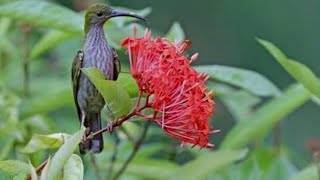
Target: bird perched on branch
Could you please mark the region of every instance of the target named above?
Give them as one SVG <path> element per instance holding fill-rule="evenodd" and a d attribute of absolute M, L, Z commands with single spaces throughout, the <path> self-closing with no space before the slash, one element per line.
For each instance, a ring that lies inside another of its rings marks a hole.
<path fill-rule="evenodd" d="M 98 132 L 101 128 L 101 112 L 105 104 L 105 102 L 102 96 L 84 73 L 81 72 L 81 68 L 94 67 L 99 69 L 104 75 L 107 80 L 117 80 L 120 69 L 120 62 L 116 51 L 108 43 L 105 37 L 103 26 L 105 22 L 111 18 L 121 16 L 128 16 L 147 21 L 142 17 L 132 13 L 114 10 L 107 5 L 99 4 L 95 4 L 88 9 L 85 16 L 85 26 L 84 24 L 85 38 L 83 48 L 77 52 L 72 65 L 72 81 L 74 98 L 79 119 L 82 125 L 88 128 L 85 135 L 87 136 L 91 133 Z M 103 147 L 103 141 L 102 134 L 93 137 L 93 139 L 79 145 L 81 155 L 87 152 L 98 153 L 102 151 Z"/>

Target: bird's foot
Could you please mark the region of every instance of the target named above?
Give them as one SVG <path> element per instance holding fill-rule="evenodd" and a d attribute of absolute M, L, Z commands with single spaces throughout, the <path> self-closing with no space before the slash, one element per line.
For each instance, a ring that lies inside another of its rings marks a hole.
<path fill-rule="evenodd" d="M 90 134 L 90 127 L 87 127 L 85 130 L 85 132 L 82 138 L 81 142 L 82 144 L 86 142 L 87 140 L 91 138 L 90 135 L 88 137 L 87 135 Z"/>
<path fill-rule="evenodd" d="M 107 128 L 109 133 L 112 134 L 113 132 L 114 127 L 113 126 L 113 122 L 109 122 L 111 123 L 108 123 Z"/>
<path fill-rule="evenodd" d="M 95 133 L 91 132 L 90 133 L 87 137 L 87 139 L 93 139 L 94 136 L 92 135 Z"/>

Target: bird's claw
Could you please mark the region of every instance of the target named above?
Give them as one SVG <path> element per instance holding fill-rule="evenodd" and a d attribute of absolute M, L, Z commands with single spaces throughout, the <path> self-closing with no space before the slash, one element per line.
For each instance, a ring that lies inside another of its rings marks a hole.
<path fill-rule="evenodd" d="M 107 128 L 109 133 L 112 134 L 113 132 L 114 126 L 113 128 L 113 123 L 111 122 L 112 123 L 108 123 Z"/>
<path fill-rule="evenodd" d="M 90 127 L 87 127 L 85 130 L 85 132 L 82 138 L 81 142 L 82 144 L 86 142 L 86 141 L 92 137 L 90 137 L 91 133 L 87 138 L 87 136 L 90 132 Z"/>
<path fill-rule="evenodd" d="M 95 133 L 91 132 L 88 136 L 87 138 L 89 139 L 93 139 L 94 136 L 92 135 Z"/>

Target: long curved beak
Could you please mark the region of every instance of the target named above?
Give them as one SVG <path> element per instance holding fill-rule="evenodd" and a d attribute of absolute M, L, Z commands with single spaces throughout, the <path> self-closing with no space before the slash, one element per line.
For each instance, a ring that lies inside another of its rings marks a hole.
<path fill-rule="evenodd" d="M 126 16 L 131 17 L 142 20 L 146 22 L 147 22 L 147 20 L 141 16 L 138 15 L 133 13 L 122 11 L 116 10 L 112 10 L 111 14 L 106 17 L 107 18 L 109 19 L 110 18 L 122 16 Z"/>

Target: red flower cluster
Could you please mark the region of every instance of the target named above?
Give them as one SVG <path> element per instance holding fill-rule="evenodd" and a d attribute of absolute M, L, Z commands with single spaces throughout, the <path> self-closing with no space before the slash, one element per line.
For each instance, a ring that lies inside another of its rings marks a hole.
<path fill-rule="evenodd" d="M 212 99 L 213 92 L 206 89 L 205 83 L 209 76 L 203 73 L 199 74 L 189 64 L 198 58 L 198 54 L 193 55 L 190 60 L 182 54 L 191 44 L 190 40 L 183 43 L 171 43 L 168 39 L 159 37 L 151 39 L 151 31 L 146 30 L 144 36 L 140 38 L 136 38 L 136 29 L 134 29 L 134 37 L 129 37 L 123 40 L 122 47 L 126 47 L 129 55 L 131 71 L 133 77 L 137 82 L 141 92 L 152 95 L 152 99 L 150 105 L 156 113 L 161 114 L 160 116 L 153 116 L 152 120 L 156 122 L 165 132 L 174 137 L 183 141 L 182 144 L 189 143 L 203 147 L 212 147 L 213 145 L 209 143 L 209 135 L 217 131 L 210 130 L 209 124 L 209 120 L 214 108 L 214 103 Z"/>

